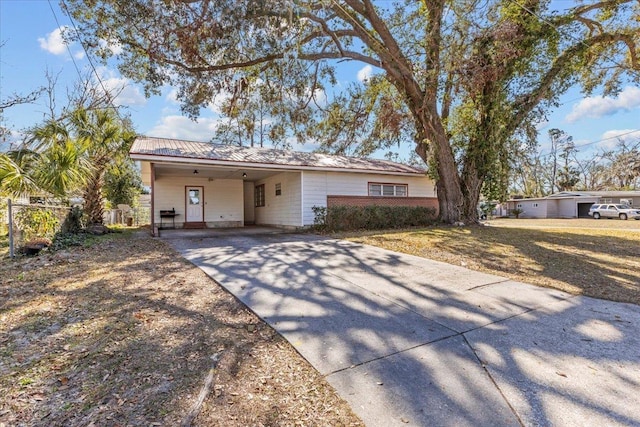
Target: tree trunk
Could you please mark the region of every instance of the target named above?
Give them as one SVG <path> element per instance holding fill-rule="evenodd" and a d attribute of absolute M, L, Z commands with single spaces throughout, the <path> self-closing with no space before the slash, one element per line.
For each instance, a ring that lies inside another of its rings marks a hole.
<path fill-rule="evenodd" d="M 439 217 L 442 222 L 452 224 L 464 220 L 463 214 L 464 210 L 464 200 L 459 173 L 449 141 L 444 128 L 436 116 L 428 117 L 424 114 L 419 120 L 425 136 L 422 141 L 429 141 L 430 152 L 428 152 L 426 143 L 417 144 L 415 151 L 428 165 L 435 162 L 437 174 L 436 184 L 437 196 L 439 204 Z"/>
<path fill-rule="evenodd" d="M 472 165 L 470 166 L 466 165 L 465 172 L 463 175 L 463 192 L 464 196 L 463 221 L 468 224 L 478 222 L 478 207 L 482 188 L 483 180 L 479 175 L 477 169 Z"/>
<path fill-rule="evenodd" d="M 102 188 L 103 173 L 95 172 L 88 180 L 86 185 L 84 194 L 85 204 L 84 208 L 88 216 L 88 220 L 89 224 L 103 224 L 103 215 L 104 211 L 103 207 Z"/>

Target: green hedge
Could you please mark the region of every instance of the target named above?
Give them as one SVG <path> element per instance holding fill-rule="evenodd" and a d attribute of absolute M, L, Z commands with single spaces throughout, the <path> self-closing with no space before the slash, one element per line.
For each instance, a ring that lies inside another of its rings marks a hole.
<path fill-rule="evenodd" d="M 343 205 L 325 208 L 316 206 L 312 208 L 315 216 L 314 223 L 317 228 L 329 231 L 364 230 L 403 228 L 414 226 L 425 226 L 433 224 L 437 218 L 435 208 L 403 206 L 347 206 Z"/>

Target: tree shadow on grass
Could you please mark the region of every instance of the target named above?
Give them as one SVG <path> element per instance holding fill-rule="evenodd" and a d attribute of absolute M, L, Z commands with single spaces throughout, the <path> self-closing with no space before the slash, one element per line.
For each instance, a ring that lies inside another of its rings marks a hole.
<path fill-rule="evenodd" d="M 216 378 L 218 387 L 209 396 L 199 420 L 208 425 L 258 425 L 269 420 L 277 422 L 306 415 L 300 411 L 290 411 L 286 400 L 306 390 L 292 389 L 264 380 L 275 377 L 274 368 L 284 377 L 300 376 L 308 380 L 303 386 L 320 388 L 320 377 L 300 361 L 287 355 L 293 353 L 279 336 L 238 301 L 160 241 L 145 239 L 138 241 L 103 242 L 92 249 L 80 250 L 81 255 L 61 254 L 29 261 L 30 270 L 18 273 L 21 269 L 2 269 L 12 279 L 0 285 L 0 315 L 2 319 L 0 341 L 0 424 L 45 426 L 128 425 L 179 425 L 193 403 L 212 364 L 212 355 L 221 354 Z M 345 424 L 356 417 L 337 408 L 310 407 L 306 412 L 332 424 Z M 267 402 L 253 402 L 247 399 L 247 390 L 268 398 Z M 58 269 L 50 281 L 43 272 L 47 269 Z M 328 391 L 326 395 L 322 401 L 331 401 Z M 260 386 L 267 391 L 261 395 Z"/>
<path fill-rule="evenodd" d="M 640 386 L 640 357 L 635 350 L 640 344 L 634 329 L 640 327 L 640 310 L 637 306 L 590 300 L 509 281 L 503 278 L 355 244 L 310 236 L 292 235 L 171 241 L 174 246 L 275 328 L 336 387 L 368 425 L 516 425 L 576 424 L 595 419 L 609 425 L 640 424 L 640 414 L 631 391 Z"/>
<path fill-rule="evenodd" d="M 638 303 L 640 299 L 640 240 L 632 237 L 582 235 L 576 230 L 563 232 L 529 229 L 486 227 L 467 227 L 463 229 L 448 229 L 446 233 L 429 229 L 401 234 L 388 233 L 375 238 L 384 245 L 385 241 L 407 237 L 411 240 L 408 244 L 419 248 L 421 239 L 438 238 L 438 249 L 456 255 L 471 266 L 487 271 L 494 271 L 525 282 L 568 290 L 574 293 L 616 301 Z M 429 250 L 424 250 L 421 255 L 430 257 Z"/>

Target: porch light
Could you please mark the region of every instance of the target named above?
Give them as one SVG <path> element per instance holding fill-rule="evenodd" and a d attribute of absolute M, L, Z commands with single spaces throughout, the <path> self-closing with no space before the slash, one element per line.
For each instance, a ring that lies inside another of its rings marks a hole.
<path fill-rule="evenodd" d="M 245 172 L 242 174 L 243 178 L 246 178 L 247 177 L 247 173 Z"/>
<path fill-rule="evenodd" d="M 193 174 L 198 174 L 199 172 L 196 168 L 193 172 Z"/>

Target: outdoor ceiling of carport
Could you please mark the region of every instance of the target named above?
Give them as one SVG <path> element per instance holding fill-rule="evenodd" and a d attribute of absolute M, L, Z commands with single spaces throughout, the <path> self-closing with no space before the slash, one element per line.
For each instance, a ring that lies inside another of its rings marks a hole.
<path fill-rule="evenodd" d="M 219 179 L 235 179 L 247 181 L 258 181 L 283 172 L 299 172 L 299 171 L 276 169 L 259 169 L 232 167 L 213 166 L 198 164 L 186 164 L 182 165 L 168 164 L 159 164 L 155 163 L 155 178 L 170 176 L 175 177 L 185 177 Z M 198 174 L 193 174 L 196 169 Z M 247 176 L 243 177 L 246 172 Z"/>

